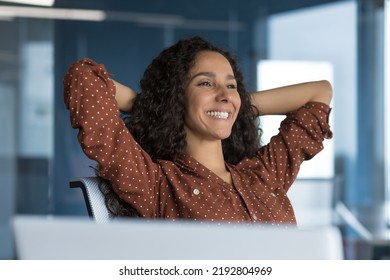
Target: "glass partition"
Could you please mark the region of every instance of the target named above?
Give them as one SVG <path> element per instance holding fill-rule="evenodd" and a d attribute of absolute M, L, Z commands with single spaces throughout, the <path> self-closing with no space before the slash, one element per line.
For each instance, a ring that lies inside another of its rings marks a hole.
<path fill-rule="evenodd" d="M 53 24 L 52 20 L 17 18 L 4 15 L 0 6 L 0 120 L 1 124 L 0 143 L 0 240 L 0 259 L 12 257 L 12 243 L 9 219 L 14 213 L 33 214 L 46 214 L 50 212 L 50 190 L 49 186 L 50 176 L 50 164 L 53 158 L 54 92 L 54 59 Z"/>
<path fill-rule="evenodd" d="M 384 52 L 385 60 L 385 65 L 384 63 L 385 71 L 384 86 L 385 90 L 384 95 L 385 103 L 384 101 L 385 125 L 385 163 L 386 191 L 387 223 L 390 227 L 390 111 L 390 50 L 390 0 L 385 0 L 385 28 L 384 26 L 385 34 Z"/>

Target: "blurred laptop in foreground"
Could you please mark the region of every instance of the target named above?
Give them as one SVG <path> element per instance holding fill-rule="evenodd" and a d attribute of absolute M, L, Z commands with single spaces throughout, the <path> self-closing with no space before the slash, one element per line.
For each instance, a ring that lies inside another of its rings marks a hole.
<path fill-rule="evenodd" d="M 343 259 L 343 252 L 341 235 L 338 229 L 332 226 L 302 230 L 280 226 L 259 226 L 251 224 L 223 224 L 176 221 L 124 220 L 115 220 L 106 224 L 98 224 L 87 218 L 28 216 L 14 216 L 13 226 L 17 255 L 17 259 L 86 259 L 95 260 L 99 259 L 112 260 L 126 259 L 131 260 L 149 260 L 158 259 L 173 260 L 177 259 L 184 260 L 202 259 L 213 260 L 225 260 L 230 259 L 247 260 L 268 259 L 266 260 L 291 259 L 304 260 Z"/>

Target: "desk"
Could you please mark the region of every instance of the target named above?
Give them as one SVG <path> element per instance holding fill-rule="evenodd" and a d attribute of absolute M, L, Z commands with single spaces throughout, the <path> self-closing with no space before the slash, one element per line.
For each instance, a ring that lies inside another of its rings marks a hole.
<path fill-rule="evenodd" d="M 389 225 L 390 209 L 390 205 L 389 203 L 378 205 L 352 207 L 348 208 L 341 202 L 336 203 L 336 211 L 344 222 L 349 226 L 364 240 L 373 248 L 373 259 L 390 258 L 390 229 Z"/>

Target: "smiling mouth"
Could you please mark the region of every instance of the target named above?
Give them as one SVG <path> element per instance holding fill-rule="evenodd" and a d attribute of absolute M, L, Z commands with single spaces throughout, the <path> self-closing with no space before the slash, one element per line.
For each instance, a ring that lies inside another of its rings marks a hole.
<path fill-rule="evenodd" d="M 222 119 L 227 119 L 229 117 L 229 113 L 228 112 L 212 111 L 208 111 L 207 114 L 208 115 L 215 118 Z"/>

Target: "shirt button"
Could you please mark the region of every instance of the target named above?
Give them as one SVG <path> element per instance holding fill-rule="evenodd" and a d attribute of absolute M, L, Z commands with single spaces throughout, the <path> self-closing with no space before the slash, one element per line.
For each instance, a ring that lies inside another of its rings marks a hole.
<path fill-rule="evenodd" d="M 257 217 L 258 216 L 254 215 L 252 216 L 253 220 L 257 220 Z"/>
<path fill-rule="evenodd" d="M 193 192 L 194 195 L 199 195 L 200 193 L 199 189 L 194 189 Z"/>

